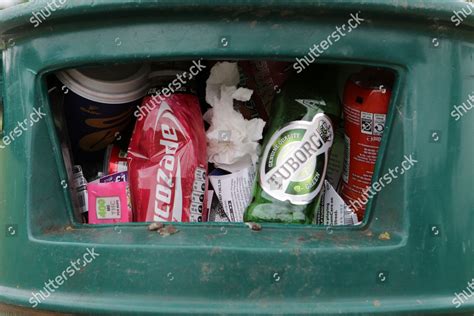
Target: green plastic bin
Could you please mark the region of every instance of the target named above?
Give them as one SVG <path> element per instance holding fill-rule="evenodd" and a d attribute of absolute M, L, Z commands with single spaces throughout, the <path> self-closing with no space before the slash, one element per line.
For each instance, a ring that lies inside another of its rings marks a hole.
<path fill-rule="evenodd" d="M 1 67 L 1 93 L 3 101 L 3 137 L 14 132 L 15 127 L 39 107 L 47 115 L 12 141 L 4 139 L 0 150 L 0 302 L 33 310 L 32 295 L 42 289 L 48 281 L 62 275 L 68 279 L 35 309 L 76 313 L 143 314 L 247 314 L 382 315 L 474 313 L 474 298 L 468 298 L 458 307 L 454 299 L 466 291 L 474 273 L 474 145 L 474 111 L 466 111 L 458 121 L 451 113 L 474 92 L 474 15 L 467 15 L 458 26 L 453 16 L 472 5 L 462 1 L 328 1 L 203 1 L 55 0 L 62 5 L 36 27 L 33 16 L 52 1 L 36 1 L 0 11 Z M 320 58 L 320 62 L 370 65 L 387 67 L 397 71 L 397 81 L 374 177 L 378 178 L 412 154 L 418 162 L 414 168 L 388 186 L 369 202 L 363 226 L 328 228 L 305 225 L 264 224 L 260 232 L 250 230 L 243 224 L 177 224 L 180 233 L 164 238 L 146 230 L 146 224 L 95 226 L 79 224 L 74 220 L 64 164 L 49 105 L 44 77 L 60 69 L 103 63 L 205 58 L 210 59 L 275 59 L 292 61 L 305 55 L 309 49 L 358 12 L 365 22 L 330 48 Z M 89 252 L 100 254 L 72 276 L 65 269 Z"/>

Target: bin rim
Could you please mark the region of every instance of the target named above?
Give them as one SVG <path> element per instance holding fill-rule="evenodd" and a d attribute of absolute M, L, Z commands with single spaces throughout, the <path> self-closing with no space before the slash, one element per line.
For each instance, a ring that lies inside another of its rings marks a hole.
<path fill-rule="evenodd" d="M 284 15 L 289 18 L 293 13 L 296 17 L 300 14 L 309 15 L 328 10 L 352 12 L 356 13 L 360 11 L 394 15 L 431 20 L 436 23 L 447 22 L 455 26 L 451 19 L 456 11 L 461 10 L 471 3 L 461 0 L 435 0 L 427 2 L 423 0 L 415 0 L 403 2 L 396 0 L 285 0 L 253 2 L 249 0 L 221 0 L 218 6 L 213 0 L 178 1 L 174 0 L 165 0 L 157 2 L 156 0 L 143 0 L 138 3 L 134 0 L 101 0 L 91 5 L 91 0 L 77 0 L 68 2 L 51 14 L 38 28 L 46 24 L 51 25 L 55 20 L 90 14 L 105 14 L 110 17 L 115 12 L 145 11 L 154 10 L 159 12 L 172 11 L 179 13 L 186 11 L 196 14 L 197 11 L 210 12 L 240 9 L 241 14 L 251 13 L 254 9 L 277 10 L 285 10 L 288 14 Z M 31 21 L 34 12 L 38 12 L 47 6 L 48 1 L 40 2 L 36 1 L 15 5 L 0 11 L 0 37 L 5 37 L 27 26 L 29 31 L 36 29 Z M 465 19 L 460 27 L 474 27 L 474 13 Z"/>

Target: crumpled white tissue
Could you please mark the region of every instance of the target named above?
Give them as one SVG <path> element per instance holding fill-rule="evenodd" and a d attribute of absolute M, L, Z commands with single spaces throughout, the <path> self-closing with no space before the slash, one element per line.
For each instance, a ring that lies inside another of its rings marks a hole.
<path fill-rule="evenodd" d="M 258 142 L 262 137 L 263 129 L 265 125 L 265 121 L 256 118 L 249 120 L 245 119 L 241 113 L 234 110 L 233 104 L 234 100 L 242 101 L 244 102 L 250 100 L 253 91 L 246 88 L 237 88 L 239 81 L 239 74 L 237 63 L 224 62 L 220 62 L 215 64 L 211 70 L 210 76 L 206 83 L 206 102 L 212 106 L 204 115 L 204 120 L 210 124 L 210 126 L 206 133 L 208 145 L 208 161 L 212 163 L 218 168 L 231 172 L 237 172 L 252 165 L 256 165 L 260 151 L 260 146 Z"/>

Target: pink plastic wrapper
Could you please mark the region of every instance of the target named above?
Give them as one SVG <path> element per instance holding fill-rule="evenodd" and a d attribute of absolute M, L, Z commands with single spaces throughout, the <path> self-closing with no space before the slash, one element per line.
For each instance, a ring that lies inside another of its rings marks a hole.
<path fill-rule="evenodd" d="M 124 171 L 126 172 L 120 172 L 104 176 L 94 181 L 93 183 L 103 183 L 120 182 L 124 182 L 127 184 L 126 189 L 127 199 L 128 209 L 130 210 L 129 215 L 129 222 L 133 222 L 133 216 L 132 212 L 133 212 L 131 204 L 131 198 L 130 191 L 128 183 L 128 172 Z"/>
<path fill-rule="evenodd" d="M 207 221 L 207 216 L 205 208 L 207 187 L 207 168 L 206 139 L 203 121 L 198 98 L 194 95 L 181 90 L 168 96 L 153 97 L 149 95 L 145 98 L 140 111 L 142 115 L 137 120 L 128 151 L 128 159 L 129 177 L 135 221 L 142 222 L 148 221 L 171 222 L 192 222 Z M 156 93 L 156 88 L 149 91 Z"/>
<path fill-rule="evenodd" d="M 88 212 L 88 220 L 89 224 L 107 224 L 123 222 L 129 222 L 129 217 L 131 213 L 127 199 L 127 182 L 111 182 L 109 183 L 89 183 L 87 186 L 89 211 Z"/>

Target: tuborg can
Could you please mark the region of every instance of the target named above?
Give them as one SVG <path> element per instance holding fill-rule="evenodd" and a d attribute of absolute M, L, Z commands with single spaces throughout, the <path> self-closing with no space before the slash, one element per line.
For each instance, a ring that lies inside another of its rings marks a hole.
<path fill-rule="evenodd" d="M 265 136 L 258 174 L 258 179 L 254 189 L 253 200 L 244 215 L 244 222 L 273 222 L 311 224 L 318 209 L 321 190 L 326 174 L 330 150 L 334 137 L 334 131 L 333 126 L 340 116 L 341 109 L 336 87 L 336 72 L 334 67 L 325 67 L 319 66 L 308 70 L 303 74 L 290 78 L 274 100 L 269 128 Z"/>

